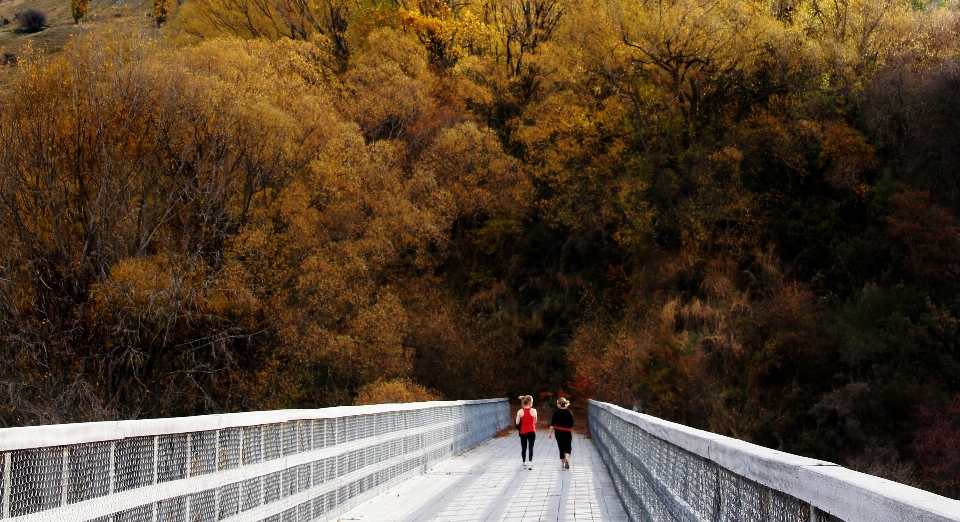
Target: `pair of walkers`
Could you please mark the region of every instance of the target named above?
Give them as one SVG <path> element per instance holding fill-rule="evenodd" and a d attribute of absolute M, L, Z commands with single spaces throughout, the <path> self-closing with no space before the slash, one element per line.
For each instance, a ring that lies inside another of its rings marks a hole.
<path fill-rule="evenodd" d="M 550 424 L 548 438 L 552 438 L 555 433 L 562 467 L 569 470 L 569 459 L 572 452 L 572 431 L 574 420 L 572 412 L 568 409 L 569 401 L 565 398 L 560 398 L 557 402 L 558 409 L 554 411 Z M 532 470 L 533 462 L 533 451 L 536 435 L 537 410 L 533 407 L 533 398 L 529 395 L 519 397 L 521 401 L 521 408 L 517 413 L 515 421 L 520 434 L 521 448 L 521 455 L 524 467 Z"/>

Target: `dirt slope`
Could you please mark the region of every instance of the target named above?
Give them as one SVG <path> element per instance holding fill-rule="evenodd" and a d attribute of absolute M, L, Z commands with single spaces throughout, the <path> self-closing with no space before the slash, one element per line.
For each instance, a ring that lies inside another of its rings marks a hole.
<path fill-rule="evenodd" d="M 73 21 L 70 8 L 70 0 L 0 0 L 0 47 L 5 52 L 19 55 L 25 46 L 30 45 L 35 49 L 50 52 L 55 52 L 63 47 L 73 36 L 107 25 L 137 24 L 147 27 L 153 25 L 151 0 L 91 0 L 88 15 L 77 24 Z M 26 34 L 22 32 L 15 17 L 17 13 L 31 8 L 38 9 L 47 14 L 48 26 L 38 33 Z"/>

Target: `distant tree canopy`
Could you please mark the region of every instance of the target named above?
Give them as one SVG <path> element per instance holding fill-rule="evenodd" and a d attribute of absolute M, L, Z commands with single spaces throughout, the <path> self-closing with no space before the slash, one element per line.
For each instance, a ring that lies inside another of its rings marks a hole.
<path fill-rule="evenodd" d="M 844 2 L 713 0 L 192 0 L 154 13 L 171 39 L 133 32 L 101 32 L 76 39 L 67 50 L 13 66 L 0 102 L 0 337 L 0 418 L 9 425 L 443 398 L 455 399 L 571 391 L 575 405 L 590 396 L 775 448 L 821 458 L 956 496 L 960 465 L 952 452 L 960 423 L 960 259 L 958 121 L 960 15 L 955 8 L 898 0 Z"/>

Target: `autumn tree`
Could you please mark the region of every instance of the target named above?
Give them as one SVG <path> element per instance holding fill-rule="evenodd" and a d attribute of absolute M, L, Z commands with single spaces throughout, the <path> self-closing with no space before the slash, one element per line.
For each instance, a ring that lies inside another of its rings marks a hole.
<path fill-rule="evenodd" d="M 588 0 L 194 0 L 153 13 L 165 37 L 133 31 L 85 34 L 60 53 L 29 55 L 7 71 L 0 102 L 0 279 L 0 425 L 379 402 L 550 393 L 561 388 L 786 451 L 827 459 L 870 473 L 954 492 L 950 445 L 957 431 L 951 399 L 960 393 L 957 188 L 957 11 L 951 8 L 904 1 Z"/>
<path fill-rule="evenodd" d="M 957 448 L 960 441 L 960 395 L 953 397 L 946 415 L 935 420 L 930 427 L 918 431 L 915 435 L 914 443 L 919 454 L 919 459 L 923 467 L 921 473 L 946 494 L 955 493 L 960 486 L 957 482 L 957 472 L 960 468 L 960 455 Z M 924 411 L 923 416 L 928 417 L 935 417 L 930 411 Z"/>
<path fill-rule="evenodd" d="M 396 379 L 389 381 L 380 381 L 366 385 L 360 391 L 354 402 L 355 405 L 365 405 L 391 403 L 403 403 L 433 401 L 440 400 L 439 395 L 407 379 Z"/>
<path fill-rule="evenodd" d="M 355 4 L 355 0 L 198 0 L 187 5 L 181 18 L 186 31 L 199 35 L 231 35 L 247 38 L 289 38 L 299 40 L 310 40 L 318 34 L 328 41 L 336 58 L 343 64 L 349 57 L 350 51 L 347 29 Z"/>
<path fill-rule="evenodd" d="M 531 65 L 524 60 L 535 54 L 540 46 L 551 38 L 562 18 L 564 6 L 561 0 L 507 0 L 498 5 L 502 19 L 502 29 L 505 39 L 504 47 L 506 64 L 512 74 L 519 77 L 525 74 L 529 76 L 525 81 L 529 84 L 535 82 L 535 75 L 531 70 Z M 534 85 L 526 85 L 527 90 L 533 89 Z"/>
<path fill-rule="evenodd" d="M 88 9 L 89 5 L 89 0 L 71 0 L 71 13 L 76 23 L 87 14 Z"/>
<path fill-rule="evenodd" d="M 108 33 L 101 39 L 81 39 L 72 53 L 29 65 L 1 100 L 5 106 L 18 106 L 17 115 L 0 134 L 5 144 L 2 213 L 9 224 L 2 236 L 5 246 L 2 328 L 4 333 L 6 397 L 25 422 L 172 414 L 178 412 L 215 411 L 225 404 L 241 372 L 241 363 L 256 354 L 256 333 L 264 329 L 254 316 L 258 306 L 237 271 L 228 267 L 220 253 L 257 196 L 275 179 L 272 174 L 290 163 L 277 145 L 290 130 L 269 106 L 242 104 L 236 92 L 170 65 L 154 43 L 140 36 Z M 227 136 L 247 136 L 254 141 L 235 141 Z M 204 67 L 204 60 L 192 60 L 192 67 Z M 62 152 L 49 157 L 50 146 Z"/>
<path fill-rule="evenodd" d="M 167 22 L 171 16 L 174 8 L 170 0 L 154 0 L 153 5 L 153 15 L 158 27 Z"/>
<path fill-rule="evenodd" d="M 685 119 L 696 128 L 717 117 L 717 112 L 741 92 L 771 42 L 771 37 L 781 30 L 771 23 L 765 11 L 742 3 L 702 2 L 678 0 L 662 4 L 647 2 L 613 6 L 611 13 L 620 39 L 632 67 L 642 67 L 644 72 L 633 73 L 649 74 L 655 84 L 665 89 L 663 104 L 677 104 Z"/>
<path fill-rule="evenodd" d="M 139 342 L 103 343 L 116 356 L 100 358 L 89 340 L 94 331 L 81 310 L 120 260 L 185 250 L 190 253 L 177 259 L 175 269 L 157 259 L 157 264 L 129 265 L 124 277 L 154 279 L 143 291 L 165 292 L 169 271 L 210 274 L 212 260 L 200 254 L 222 239 L 230 220 L 225 206 L 229 183 L 218 167 L 234 149 L 199 108 L 200 102 L 219 103 L 200 85 L 156 66 L 154 46 L 140 38 L 129 44 L 83 41 L 76 53 L 34 65 L 4 97 L 3 104 L 18 107 L 18 117 L 5 126 L 1 139 L 5 142 L 2 213 L 9 226 L 4 235 L 8 257 L 3 264 L 15 270 L 3 299 L 6 346 L 13 361 L 4 380 L 22 412 L 51 420 L 74 409 L 65 405 L 59 410 L 39 406 L 42 395 L 61 396 L 63 400 L 89 403 L 82 411 L 104 412 L 120 405 L 127 415 L 137 416 L 146 409 L 157 415 L 165 404 L 157 388 L 164 379 L 187 370 L 167 367 L 153 374 L 152 352 Z M 170 296 L 169 307 L 144 295 L 143 299 L 161 306 L 154 313 L 185 318 L 183 297 Z M 204 344 L 185 345 L 163 330 L 157 350 L 165 351 L 170 343 L 191 350 L 205 350 Z M 157 116 L 162 98 L 178 100 L 170 111 Z M 131 395 L 153 392 L 156 401 L 135 401 Z M 191 282 L 201 286 L 212 280 L 199 276 Z M 110 315 L 104 310 L 94 316 L 109 323 Z M 187 127 L 194 128 L 193 139 L 181 134 Z M 46 332 L 39 336 L 26 333 L 39 327 Z M 199 388 L 186 386 L 183 393 L 199 392 Z M 21 359 L 14 355 L 29 353 L 38 357 Z M 13 261 L 21 256 L 30 260 L 26 265 Z M 36 382 L 43 373 L 57 376 Z M 91 369 L 100 379 L 84 377 Z M 155 315 L 156 325 L 170 324 Z M 210 335 L 216 337 L 215 328 L 208 324 Z M 139 381 L 145 389 L 128 386 Z M 98 361 L 92 368 L 82 361 Z"/>
<path fill-rule="evenodd" d="M 956 30 L 956 15 L 941 9 L 915 9 L 913 2 L 901 0 L 886 0 L 879 2 L 853 0 L 844 2 L 799 2 L 792 23 L 800 28 L 818 44 L 832 76 L 829 81 L 831 87 L 841 89 L 856 88 L 856 83 L 890 60 L 899 56 L 911 54 L 920 59 L 935 59 L 949 49 L 950 34 Z"/>

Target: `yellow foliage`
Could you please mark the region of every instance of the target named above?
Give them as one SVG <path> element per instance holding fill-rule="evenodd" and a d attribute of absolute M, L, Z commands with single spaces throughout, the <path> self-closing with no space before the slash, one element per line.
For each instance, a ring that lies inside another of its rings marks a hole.
<path fill-rule="evenodd" d="M 176 4 L 172 3 L 175 0 L 153 0 L 153 13 L 154 19 L 159 26 L 167 22 L 173 15 L 176 8 Z"/>
<path fill-rule="evenodd" d="M 876 168 L 877 162 L 873 148 L 867 142 L 862 135 L 843 123 L 833 123 L 827 125 L 824 131 L 824 145 L 819 160 L 820 166 L 827 166 L 825 177 L 827 182 L 839 188 L 853 189 L 861 183 L 860 174 Z"/>
<path fill-rule="evenodd" d="M 428 389 L 406 378 L 389 380 L 382 380 L 363 386 L 354 401 L 354 405 L 371 405 L 376 404 L 421 402 L 441 400 L 443 398 L 436 392 Z"/>
<path fill-rule="evenodd" d="M 350 56 L 350 43 L 347 31 L 356 1 L 351 0 L 194 0 L 182 6 L 179 18 L 181 29 L 191 34 L 207 38 L 229 36 L 244 38 L 288 39 L 311 41 L 325 45 L 342 66 Z M 163 3 L 170 0 L 157 0 Z"/>
<path fill-rule="evenodd" d="M 558 360 L 573 328 L 569 362 L 597 395 L 628 404 L 656 397 L 656 411 L 676 415 L 705 379 L 741 358 L 744 343 L 736 331 L 751 310 L 744 267 L 773 273 L 775 262 L 757 255 L 772 243 L 771 200 L 800 191 L 840 191 L 858 205 L 881 161 L 868 137 L 853 126 L 859 90 L 877 67 L 900 60 L 919 69 L 955 52 L 956 14 L 944 9 L 912 9 L 901 0 L 771 3 L 739 0 L 432 0 L 360 3 L 349 0 L 197 0 L 185 2 L 161 34 L 183 30 L 199 38 L 176 48 L 145 34 L 111 32 L 77 39 L 63 53 L 10 66 L 0 98 L 0 218 L 2 332 L 39 332 L 69 348 L 78 338 L 86 353 L 65 359 L 100 364 L 90 376 L 118 375 L 99 393 L 101 408 L 118 388 L 133 390 L 124 415 L 155 415 L 178 408 L 219 409 L 350 403 L 417 400 L 438 396 L 411 379 L 452 397 L 500 394 L 535 375 L 566 376 Z M 154 18 L 161 24 L 173 15 L 173 2 L 155 0 Z M 703 408 L 721 410 L 711 421 L 723 426 L 728 411 L 721 396 Z M 786 289 L 782 301 L 808 307 L 806 293 Z M 548 363 L 517 356 L 536 342 Z M 42 374 L 46 361 L 21 372 Z M 77 20 L 87 4 L 72 2 Z M 54 322 L 44 315 L 66 309 Z"/>
<path fill-rule="evenodd" d="M 811 57 L 833 71 L 825 87 L 862 89 L 865 76 L 896 57 L 909 56 L 921 63 L 935 63 L 950 53 L 958 30 L 958 15 L 955 10 L 938 7 L 916 9 L 913 2 L 906 0 L 851 0 L 842 2 L 798 2 L 788 22 L 794 27 L 801 29 L 808 38 Z"/>
<path fill-rule="evenodd" d="M 89 0 L 71 0 L 71 13 L 76 23 L 77 22 L 86 15 L 88 10 L 89 4 Z"/>
<path fill-rule="evenodd" d="M 416 6 L 401 7 L 397 11 L 397 17 L 403 27 L 417 36 L 430 54 L 432 62 L 449 68 L 465 56 L 497 52 L 500 29 L 497 20 L 490 15 L 495 8 L 484 1 L 469 0 L 465 1 L 429 0 L 417 2 Z"/>
<path fill-rule="evenodd" d="M 468 122 L 442 130 L 423 156 L 423 168 L 429 170 L 441 189 L 450 193 L 458 215 L 465 217 L 489 216 L 499 209 L 519 210 L 525 207 L 532 191 L 532 187 L 521 163 L 503 152 L 501 144 L 494 133 L 488 129 L 480 129 L 474 123 Z"/>

